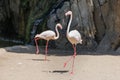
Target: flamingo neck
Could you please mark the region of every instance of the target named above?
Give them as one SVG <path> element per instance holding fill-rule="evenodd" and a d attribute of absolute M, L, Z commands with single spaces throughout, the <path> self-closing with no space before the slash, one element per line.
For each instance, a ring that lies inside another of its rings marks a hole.
<path fill-rule="evenodd" d="M 59 38 L 58 26 L 59 25 L 56 25 L 55 30 L 57 35 L 56 35 L 54 39 L 55 39 L 55 40 Z"/>
<path fill-rule="evenodd" d="M 69 33 L 70 27 L 72 20 L 72 14 L 70 14 L 70 18 L 67 29 L 67 35 Z"/>

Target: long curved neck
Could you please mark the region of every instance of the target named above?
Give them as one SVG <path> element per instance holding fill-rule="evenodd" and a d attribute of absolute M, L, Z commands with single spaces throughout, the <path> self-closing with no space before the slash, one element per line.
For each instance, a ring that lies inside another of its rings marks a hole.
<path fill-rule="evenodd" d="M 55 30 L 57 35 L 56 35 L 54 39 L 55 39 L 55 40 L 59 38 L 58 26 L 59 25 L 56 25 Z"/>
<path fill-rule="evenodd" d="M 67 29 L 67 35 L 69 33 L 70 27 L 72 20 L 72 14 L 70 14 L 70 18 Z"/>

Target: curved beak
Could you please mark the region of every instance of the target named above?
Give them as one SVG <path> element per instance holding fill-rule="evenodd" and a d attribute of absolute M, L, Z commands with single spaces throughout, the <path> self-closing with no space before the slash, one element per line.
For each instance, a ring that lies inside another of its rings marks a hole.
<path fill-rule="evenodd" d="M 37 40 L 40 38 L 36 37 L 33 39 Z"/>
<path fill-rule="evenodd" d="M 65 17 L 66 16 L 69 14 L 65 13 Z"/>
<path fill-rule="evenodd" d="M 60 28 L 61 29 L 63 29 L 61 25 Z"/>

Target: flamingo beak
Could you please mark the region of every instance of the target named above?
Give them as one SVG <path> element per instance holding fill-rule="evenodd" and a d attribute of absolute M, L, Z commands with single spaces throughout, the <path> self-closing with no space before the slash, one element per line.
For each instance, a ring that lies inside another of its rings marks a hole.
<path fill-rule="evenodd" d="M 69 14 L 65 13 L 65 17 L 66 16 Z"/>
<path fill-rule="evenodd" d="M 72 13 L 73 12 L 69 11 L 65 13 L 65 16 L 72 15 Z"/>
<path fill-rule="evenodd" d="M 61 25 L 60 28 L 61 29 L 63 29 Z"/>
<path fill-rule="evenodd" d="M 57 24 L 60 29 L 62 29 L 63 28 L 61 24 Z"/>
<path fill-rule="evenodd" d="M 37 40 L 40 38 L 36 37 L 33 39 Z"/>

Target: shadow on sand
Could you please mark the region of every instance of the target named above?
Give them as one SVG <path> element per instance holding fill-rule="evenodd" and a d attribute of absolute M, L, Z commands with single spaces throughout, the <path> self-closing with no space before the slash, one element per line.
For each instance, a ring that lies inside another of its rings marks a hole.
<path fill-rule="evenodd" d="M 51 61 L 47 59 L 48 60 L 42 59 L 31 59 L 34 61 Z"/>
<path fill-rule="evenodd" d="M 43 71 L 41 72 L 50 73 L 60 73 L 61 74 L 69 72 L 69 70 L 55 70 L 51 71 Z"/>

